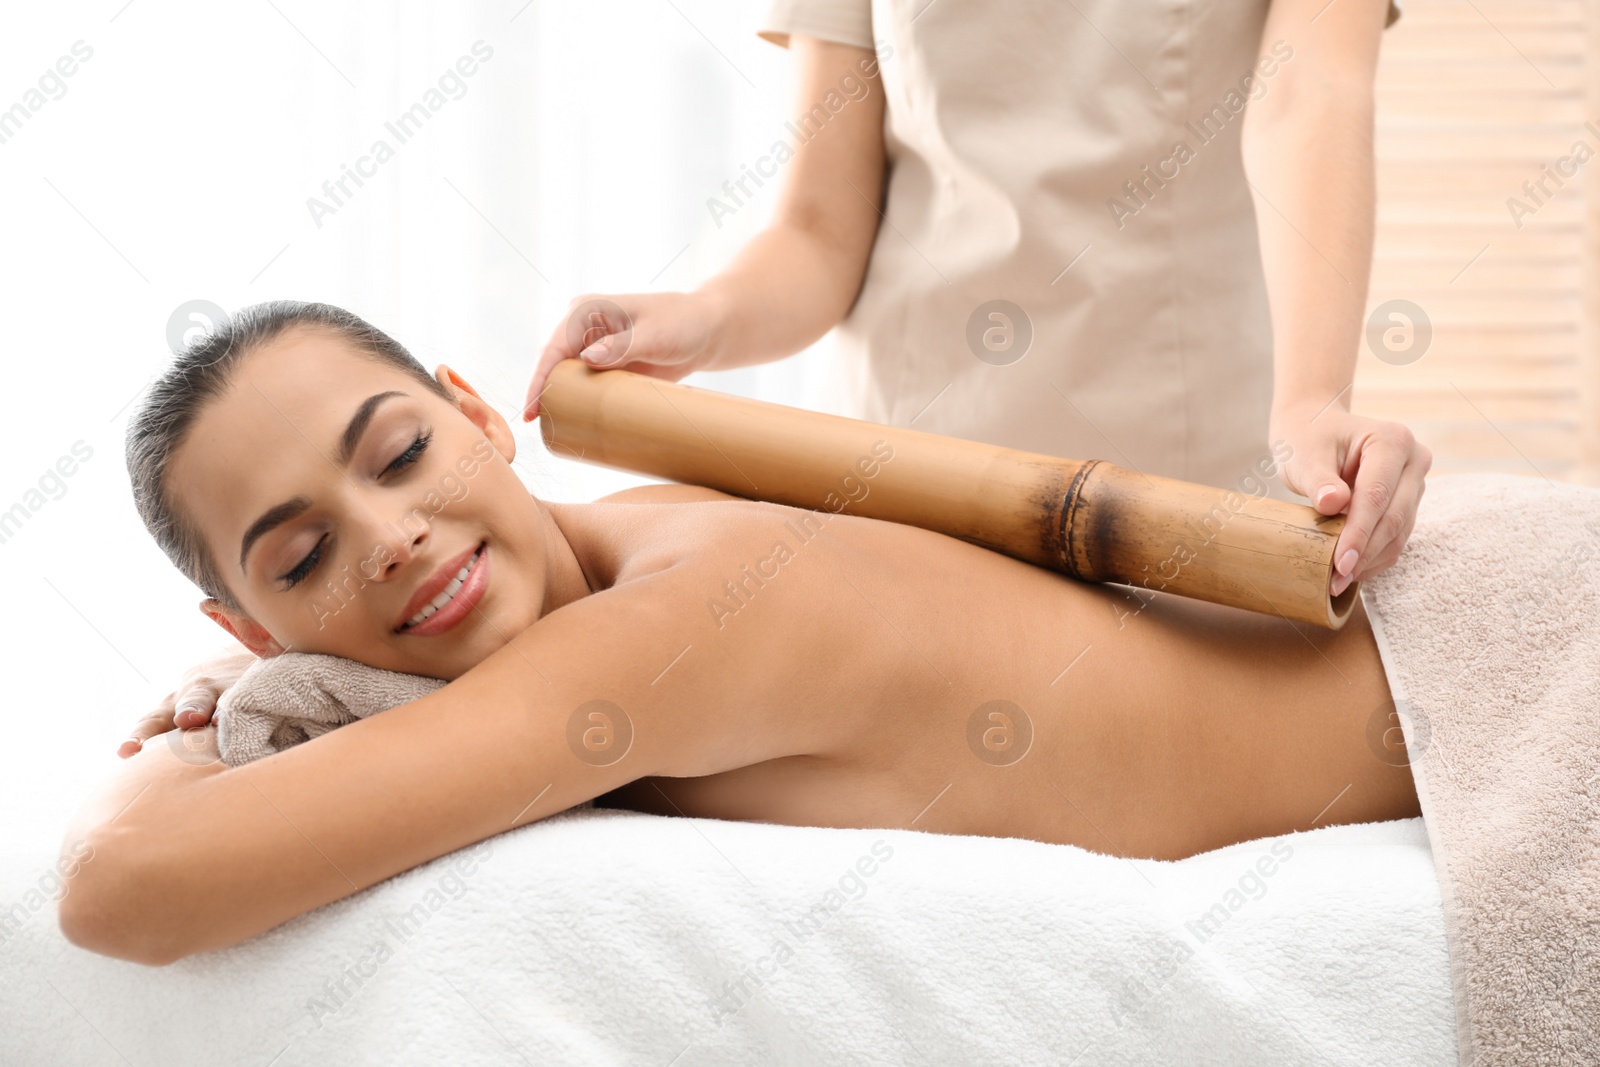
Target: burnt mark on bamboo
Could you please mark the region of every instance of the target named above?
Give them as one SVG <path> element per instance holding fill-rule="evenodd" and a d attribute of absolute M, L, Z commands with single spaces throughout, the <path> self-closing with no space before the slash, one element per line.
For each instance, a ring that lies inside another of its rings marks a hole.
<path fill-rule="evenodd" d="M 1027 515 L 1037 516 L 1036 525 L 1038 548 L 1034 562 L 1059 572 L 1071 574 L 1070 564 L 1067 559 L 1063 524 L 1062 520 L 1066 501 L 1065 487 L 1069 465 L 1064 462 L 1060 465 L 1038 462 L 1029 464 L 1030 470 L 1037 478 L 1030 483 Z"/>
<path fill-rule="evenodd" d="M 1089 460 L 1076 470 L 1065 491 L 1060 509 L 1058 538 L 1063 550 L 1065 572 L 1076 578 L 1092 580 L 1099 568 L 1088 557 L 1092 539 L 1081 536 L 1080 525 L 1082 521 L 1079 512 L 1087 503 L 1082 490 L 1091 471 L 1103 461 Z M 1089 565 L 1085 568 L 1080 568 L 1078 555 L 1081 550 Z"/>

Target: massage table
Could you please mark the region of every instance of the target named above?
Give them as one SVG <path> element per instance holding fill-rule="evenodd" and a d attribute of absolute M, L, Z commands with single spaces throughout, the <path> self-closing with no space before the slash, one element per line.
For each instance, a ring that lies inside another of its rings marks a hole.
<path fill-rule="evenodd" d="M 1455 1021 L 1438 886 L 1422 820 L 1316 828 L 1168 862 L 1134 860 L 1026 840 L 942 835 L 895 829 L 830 829 L 659 816 L 583 806 L 420 866 L 234 947 L 154 968 L 98 956 L 63 940 L 50 902 L 0 926 L 0 1065 L 302 1067 L 416 1064 L 638 1064 L 670 1067 L 765 1064 L 1260 1065 L 1443 1067 L 1456 1063 Z M 0 856 L 0 903 L 18 905 L 55 860 L 53 850 L 29 848 Z"/>

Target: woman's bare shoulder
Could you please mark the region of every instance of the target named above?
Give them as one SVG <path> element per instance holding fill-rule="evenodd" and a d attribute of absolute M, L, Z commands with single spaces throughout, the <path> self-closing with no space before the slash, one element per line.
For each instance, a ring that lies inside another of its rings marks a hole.
<path fill-rule="evenodd" d="M 662 503 L 688 503 L 692 502 L 740 500 L 745 499 L 706 487 L 673 483 L 659 483 L 632 487 L 597 498 L 594 503 L 620 503 L 639 504 Z"/>
<path fill-rule="evenodd" d="M 553 505 L 556 515 L 584 569 L 603 589 L 648 577 L 668 567 L 715 566 L 746 551 L 751 541 L 762 539 L 787 509 L 775 504 L 742 498 L 699 486 L 666 483 L 631 487 L 584 504 Z"/>

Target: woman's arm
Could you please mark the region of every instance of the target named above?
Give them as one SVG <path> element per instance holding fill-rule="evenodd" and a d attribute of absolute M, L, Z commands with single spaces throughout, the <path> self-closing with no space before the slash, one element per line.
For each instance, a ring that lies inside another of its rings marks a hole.
<path fill-rule="evenodd" d="M 798 35 L 791 38 L 798 73 L 791 126 L 806 136 L 783 133 L 779 139 L 795 154 L 784 163 L 776 151 L 756 160 L 763 184 L 782 179 L 772 219 L 725 268 L 691 293 L 586 295 L 575 300 L 540 355 L 526 396 L 524 418 L 533 419 L 551 367 L 597 343 L 611 354 L 611 361 L 590 360 L 595 367 L 622 368 L 676 380 L 696 370 L 722 370 L 783 358 L 809 345 L 845 316 L 861 285 L 880 217 L 884 171 L 884 97 L 873 51 Z M 761 189 L 745 172 L 714 193 L 714 213 L 744 211 Z M 600 317 L 573 325 L 573 317 L 596 314 Z"/>
<path fill-rule="evenodd" d="M 1375 71 L 1388 0 L 1272 0 L 1259 53 L 1279 65 L 1264 94 L 1249 104 L 1242 132 L 1244 169 L 1253 189 L 1272 325 L 1274 382 L 1268 437 L 1287 442 L 1294 452 L 1283 468 L 1283 483 L 1327 515 L 1349 512 L 1335 551 L 1334 595 L 1396 562 L 1412 530 L 1432 456 L 1404 424 L 1351 414 L 1351 390 L 1368 294 L 1375 211 L 1373 147 Z"/>
<path fill-rule="evenodd" d="M 238 769 L 203 763 L 180 745 L 152 744 L 121 766 L 119 777 L 78 815 L 65 841 L 87 841 L 94 851 L 61 904 L 60 923 L 70 941 L 98 952 L 154 965 L 236 943 L 293 917 L 481 839 L 571 807 L 643 776 L 698 776 L 770 758 L 817 750 L 828 727 L 826 719 L 781 714 L 779 704 L 747 699 L 763 685 L 760 659 L 734 662 L 703 653 L 662 672 L 682 651 L 685 611 L 701 608 L 711 575 L 702 563 L 679 563 L 644 578 L 589 596 L 546 617 L 461 677 L 432 694 Z M 622 707 L 626 723 L 612 712 L 613 739 L 632 731 L 623 756 L 597 745 L 607 724 L 589 716 L 597 699 Z M 719 701 L 716 693 L 737 691 L 746 699 Z"/>

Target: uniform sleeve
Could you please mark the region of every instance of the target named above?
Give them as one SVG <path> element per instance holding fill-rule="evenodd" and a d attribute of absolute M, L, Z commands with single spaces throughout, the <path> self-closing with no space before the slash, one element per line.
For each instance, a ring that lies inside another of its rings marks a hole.
<path fill-rule="evenodd" d="M 1390 0 L 1389 7 L 1384 28 L 1387 29 L 1393 25 L 1402 17 L 1403 12 L 1398 0 Z"/>
<path fill-rule="evenodd" d="M 795 33 L 872 50 L 871 0 L 770 0 L 758 36 L 787 49 L 790 34 Z"/>

